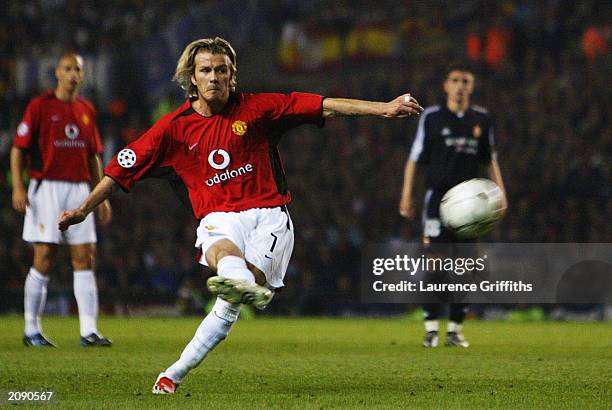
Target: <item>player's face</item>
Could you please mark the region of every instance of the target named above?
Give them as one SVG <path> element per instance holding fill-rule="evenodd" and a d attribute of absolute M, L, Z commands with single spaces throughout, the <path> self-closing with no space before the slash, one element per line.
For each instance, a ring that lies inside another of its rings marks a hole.
<path fill-rule="evenodd" d="M 469 98 L 473 91 L 474 85 L 474 77 L 472 73 L 464 71 L 454 70 L 449 73 L 445 82 L 444 83 L 444 89 L 449 99 L 457 101 L 462 101 Z"/>
<path fill-rule="evenodd" d="M 225 103 L 228 100 L 230 91 L 230 83 L 232 76 L 230 67 L 231 61 L 227 55 L 223 54 L 212 54 L 207 51 L 201 51 L 196 54 L 195 61 L 195 72 L 191 80 L 193 84 L 197 86 L 199 97 L 209 102 L 221 102 Z"/>
<path fill-rule="evenodd" d="M 59 87 L 67 91 L 72 92 L 78 89 L 84 77 L 83 66 L 83 62 L 82 57 L 75 55 L 65 57 L 60 60 L 56 68 L 55 73 Z"/>

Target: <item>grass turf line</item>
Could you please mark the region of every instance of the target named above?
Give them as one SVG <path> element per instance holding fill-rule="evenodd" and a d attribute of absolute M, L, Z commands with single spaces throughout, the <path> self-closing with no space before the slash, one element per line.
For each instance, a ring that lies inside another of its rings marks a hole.
<path fill-rule="evenodd" d="M 472 344 L 469 349 L 447 348 L 425 349 L 421 347 L 422 328 L 420 323 L 396 319 L 262 319 L 238 322 L 230 335 L 185 381 L 175 396 L 154 396 L 149 392 L 157 374 L 176 359 L 195 331 L 201 318 L 101 318 L 99 328 L 115 341 L 111 349 L 85 349 L 78 346 L 78 322 L 76 318 L 45 318 L 43 324 L 47 335 L 59 344 L 59 348 L 48 350 L 26 348 L 21 344 L 22 318 L 15 316 L 2 316 L 0 322 L 0 391 L 52 389 L 57 393 L 55 404 L 62 408 L 343 408 L 398 408 L 415 407 L 492 408 L 609 408 L 612 404 L 612 325 L 604 323 L 534 323 L 468 322 L 464 332 Z"/>

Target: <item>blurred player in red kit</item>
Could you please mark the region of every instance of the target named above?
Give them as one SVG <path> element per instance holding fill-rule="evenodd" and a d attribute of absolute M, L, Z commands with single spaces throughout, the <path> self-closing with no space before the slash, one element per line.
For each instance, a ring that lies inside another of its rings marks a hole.
<path fill-rule="evenodd" d="M 94 272 L 94 264 L 97 238 L 93 216 L 89 216 L 81 225 L 72 231 L 62 233 L 57 227 L 57 220 L 62 210 L 75 206 L 83 201 L 102 176 L 102 163 L 99 155 L 103 149 L 96 123 L 96 112 L 91 103 L 78 95 L 79 89 L 84 77 L 82 56 L 68 51 L 60 56 L 55 69 L 57 84 L 56 88 L 33 98 L 28 105 L 22 120 L 18 126 L 11 153 L 11 167 L 13 188 L 12 199 L 14 210 L 25 213 L 23 239 L 33 244 L 34 260 L 26 279 L 24 293 L 24 305 L 25 327 L 23 341 L 26 346 L 47 347 L 55 346 L 42 333 L 41 320 L 46 300 L 50 269 L 59 244 L 65 244 L 69 247 L 74 276 L 74 293 L 78 306 L 82 346 L 111 346 L 111 341 L 99 334 L 97 327 L 98 305 L 98 294 Z M 99 207 L 99 219 L 102 224 L 108 224 L 111 219 L 111 209 L 108 201 L 102 201 Z M 26 167 L 31 181 L 27 189 L 21 173 Z"/>

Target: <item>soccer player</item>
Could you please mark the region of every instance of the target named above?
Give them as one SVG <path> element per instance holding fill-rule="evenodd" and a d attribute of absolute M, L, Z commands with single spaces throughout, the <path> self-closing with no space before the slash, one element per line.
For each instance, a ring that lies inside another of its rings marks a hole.
<path fill-rule="evenodd" d="M 474 88 L 475 75 L 468 65 L 454 64 L 447 69 L 443 88 L 446 95 L 445 104 L 427 107 L 419 119 L 418 128 L 405 169 L 403 186 L 399 208 L 400 214 L 409 220 L 415 218 L 415 207 L 413 199 L 413 188 L 416 170 L 419 164 L 427 166 L 426 191 L 423 212 L 423 243 L 426 249 L 431 249 L 435 245 L 462 241 L 457 238 L 441 224 L 439 213 L 440 202 L 445 192 L 460 182 L 480 176 L 482 166 L 487 167 L 489 176 L 505 192 L 495 149 L 493 124 L 487 110 L 471 103 L 470 98 Z M 446 345 L 468 347 L 469 343 L 462 334 L 462 326 L 467 310 L 467 304 L 459 303 L 451 303 L 446 340 Z M 426 333 L 423 343 L 424 347 L 434 347 L 438 345 L 439 319 L 443 305 L 437 303 L 424 304 Z"/>
<path fill-rule="evenodd" d="M 228 42 L 220 38 L 195 40 L 185 48 L 178 62 L 174 78 L 186 92 L 188 98 L 177 110 L 163 117 L 138 139 L 121 151 L 105 169 L 106 175 L 80 207 L 62 213 L 59 225 L 62 230 L 81 221 L 118 187 L 128 192 L 137 181 L 146 176 L 168 176 L 177 191 L 188 197 L 194 215 L 200 220 L 195 247 L 202 251 L 201 263 L 213 269 L 218 274 L 208 280 L 208 289 L 218 296 L 212 311 L 207 315 L 177 361 L 158 376 L 152 393 L 161 394 L 174 393 L 177 386 L 191 369 L 195 368 L 214 347 L 226 337 L 238 317 L 241 304 L 251 304 L 259 308 L 265 307 L 271 300 L 275 289 L 281 288 L 293 246 L 294 229 L 287 207 L 291 199 L 287 186 L 277 146 L 284 132 L 300 124 L 311 123 L 321 126 L 325 117 L 370 115 L 386 117 L 406 117 L 423 111 L 416 100 L 406 94 L 386 103 L 347 99 L 325 98 L 319 95 L 295 92 L 287 95 L 273 93 L 253 94 L 236 91 L 236 54 Z"/>
<path fill-rule="evenodd" d="M 96 123 L 96 111 L 90 102 L 79 96 L 79 88 L 84 77 L 82 56 L 71 52 L 65 52 L 58 59 L 55 70 L 57 86 L 31 100 L 18 127 L 10 156 L 13 188 L 12 201 L 14 209 L 21 213 L 25 212 L 23 235 L 24 240 L 33 244 L 34 253 L 33 264 L 26 278 L 24 292 L 24 305 L 25 327 L 23 341 L 26 346 L 47 347 L 55 346 L 42 333 L 41 320 L 46 300 L 50 269 L 59 244 L 68 244 L 74 275 L 73 281 L 74 293 L 78 307 L 80 327 L 80 342 L 82 346 L 110 346 L 112 341 L 100 335 L 97 328 L 98 298 L 94 267 L 97 240 L 93 216 L 88 217 L 84 223 L 70 232 L 62 233 L 57 227 L 57 220 L 62 210 L 78 205 L 90 193 L 90 186 L 96 186 L 102 175 L 102 163 L 99 155 L 103 149 Z M 111 219 L 111 209 L 107 200 L 99 205 L 99 218 L 102 225 L 108 224 Z M 27 166 L 30 180 L 27 192 L 22 173 Z"/>

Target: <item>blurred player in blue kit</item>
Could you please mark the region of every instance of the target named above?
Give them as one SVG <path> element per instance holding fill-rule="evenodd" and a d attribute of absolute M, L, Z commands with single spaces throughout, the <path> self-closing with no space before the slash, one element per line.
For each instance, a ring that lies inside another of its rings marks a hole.
<path fill-rule="evenodd" d="M 443 85 L 446 98 L 445 104 L 430 106 L 426 108 L 420 118 L 417 131 L 405 168 L 404 179 L 399 208 L 399 213 L 408 220 L 415 219 L 415 206 L 413 196 L 414 181 L 418 165 L 427 166 L 426 189 L 422 214 L 423 242 L 426 251 L 437 252 L 441 250 L 447 256 L 452 256 L 454 251 L 453 242 L 464 242 L 443 226 L 440 220 L 439 208 L 442 197 L 452 187 L 463 181 L 479 177 L 483 174 L 482 168 L 488 168 L 488 177 L 492 180 L 505 192 L 504 186 L 497 158 L 492 120 L 487 110 L 471 103 L 475 77 L 472 69 L 467 64 L 457 63 L 448 67 Z M 468 347 L 469 343 L 462 334 L 462 325 L 469 305 L 463 303 L 450 303 L 450 312 L 447 330 L 446 345 Z M 443 307 L 442 303 L 429 303 L 424 305 L 425 315 L 425 335 L 423 343 L 424 347 L 437 347 L 439 340 L 439 320 Z M 504 194 L 503 209 L 507 206 Z"/>

